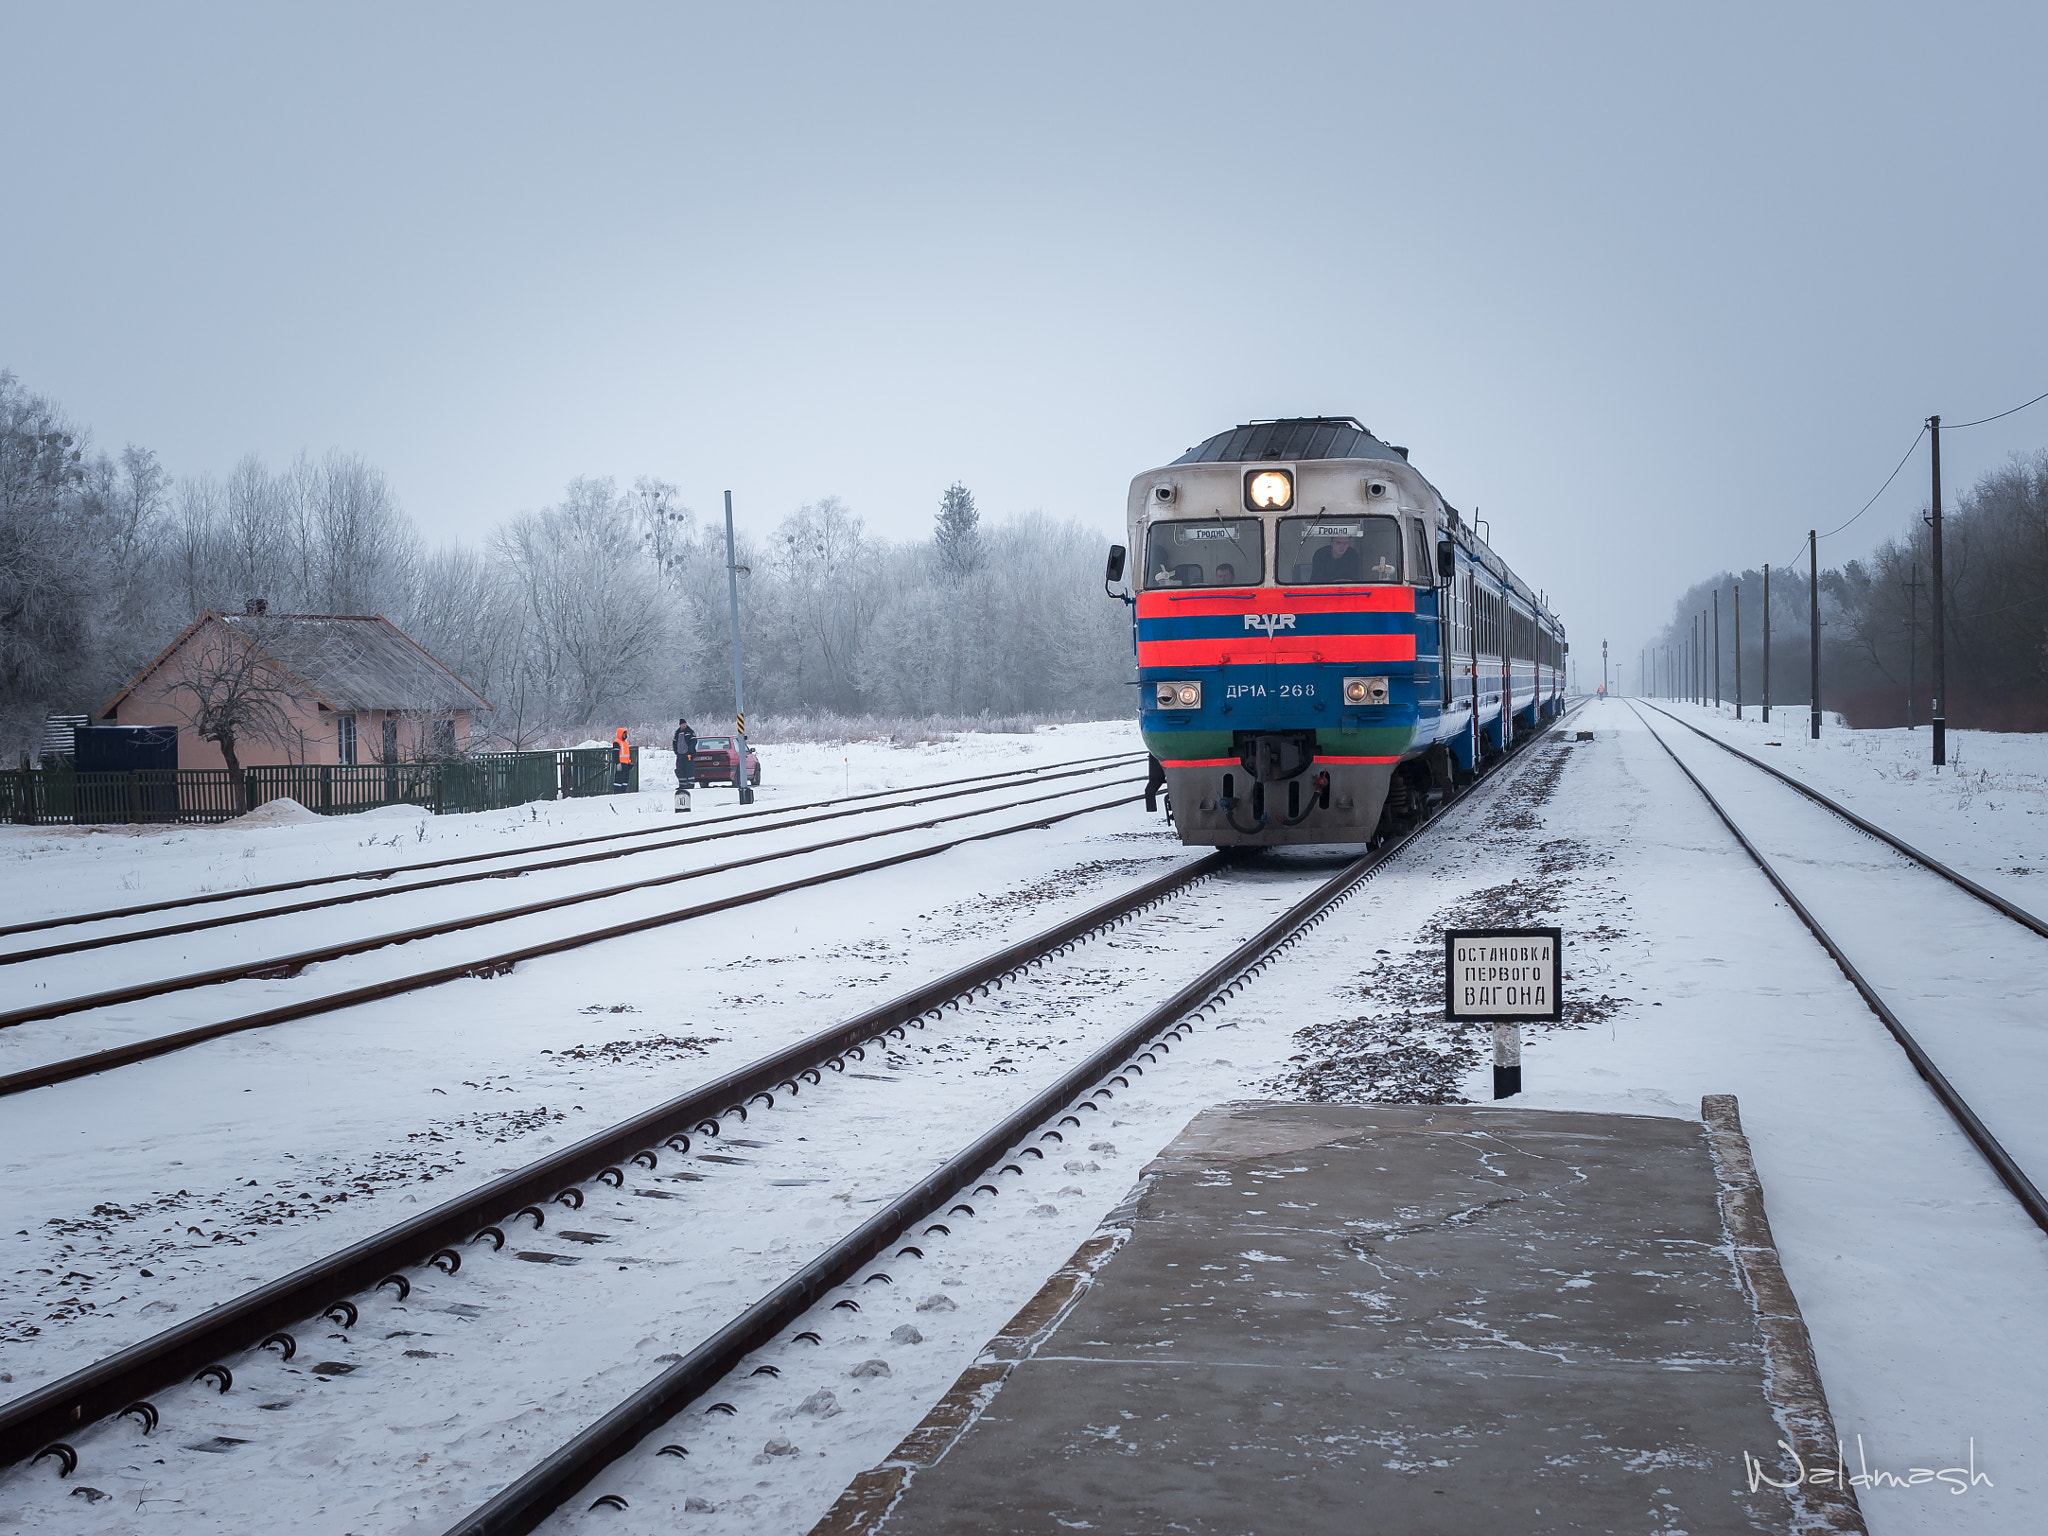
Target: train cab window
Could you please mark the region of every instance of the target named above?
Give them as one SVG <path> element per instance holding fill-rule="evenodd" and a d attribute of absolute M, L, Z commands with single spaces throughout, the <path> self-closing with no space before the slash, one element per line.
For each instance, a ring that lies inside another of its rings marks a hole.
<path fill-rule="evenodd" d="M 1279 521 L 1276 548 L 1276 575 L 1286 584 L 1357 583 L 1389 583 L 1402 581 L 1401 533 L 1395 518 L 1378 516 L 1319 516 L 1286 518 Z"/>
<path fill-rule="evenodd" d="M 1421 519 L 1410 520 L 1411 539 L 1409 565 L 1411 583 L 1427 586 L 1436 584 L 1435 563 L 1430 554 L 1429 542 Z"/>
<path fill-rule="evenodd" d="M 1196 521 L 1170 521 L 1153 523 L 1147 534 L 1146 587 L 1153 589 L 1256 585 L 1264 579 L 1263 526 L 1259 518 L 1213 518 Z"/>

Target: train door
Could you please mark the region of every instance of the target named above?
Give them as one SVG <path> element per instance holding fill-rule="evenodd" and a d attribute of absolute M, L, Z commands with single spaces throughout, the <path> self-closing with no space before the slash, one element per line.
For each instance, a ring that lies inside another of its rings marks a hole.
<path fill-rule="evenodd" d="M 1457 654 L 1456 636 L 1458 629 L 1458 587 L 1455 580 L 1438 587 L 1439 620 L 1438 625 L 1438 659 L 1440 708 L 1448 710 L 1454 706 L 1454 672 Z"/>

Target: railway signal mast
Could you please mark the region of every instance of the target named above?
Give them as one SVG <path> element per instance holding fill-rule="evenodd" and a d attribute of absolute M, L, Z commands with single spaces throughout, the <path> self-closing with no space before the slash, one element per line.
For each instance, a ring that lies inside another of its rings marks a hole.
<path fill-rule="evenodd" d="M 742 674 L 741 645 L 737 591 L 738 576 L 743 573 L 750 574 L 750 570 L 736 564 L 731 491 L 725 491 L 725 512 L 730 615 L 736 720 L 736 745 L 734 779 L 741 804 L 752 804 L 754 797 L 747 765 L 748 746 L 746 736 Z"/>
<path fill-rule="evenodd" d="M 1932 672 L 1930 698 L 1930 722 L 1932 733 L 1932 763 L 1937 768 L 1945 764 L 1945 667 L 1942 514 L 1940 467 L 1940 418 L 1938 414 L 1927 419 L 1931 435 L 1931 528 Z"/>

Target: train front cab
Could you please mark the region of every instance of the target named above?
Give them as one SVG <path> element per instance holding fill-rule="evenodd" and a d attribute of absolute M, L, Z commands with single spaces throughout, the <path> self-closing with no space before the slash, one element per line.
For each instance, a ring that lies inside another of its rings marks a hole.
<path fill-rule="evenodd" d="M 1443 707 L 1437 642 L 1438 520 L 1415 503 L 1392 464 L 1339 462 L 1175 465 L 1134 482 L 1132 544 L 1141 731 L 1160 768 L 1181 841 L 1197 846 L 1367 842 L 1376 834 L 1389 796 L 1405 800 L 1396 769 L 1434 745 Z M 1262 476 L 1285 476 L 1288 491 L 1260 502 L 1252 485 Z"/>

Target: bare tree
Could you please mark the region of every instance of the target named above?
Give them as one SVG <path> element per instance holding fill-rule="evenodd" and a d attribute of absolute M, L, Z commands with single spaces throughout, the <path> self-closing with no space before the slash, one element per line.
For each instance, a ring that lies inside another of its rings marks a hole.
<path fill-rule="evenodd" d="M 238 792 L 246 782 L 238 748 L 260 742 L 283 746 L 302 745 L 294 719 L 294 702 L 308 691 L 275 652 L 284 649 L 285 630 L 279 622 L 252 615 L 231 624 L 211 614 L 180 655 L 181 670 L 164 695 L 201 738 L 218 746 Z"/>
<path fill-rule="evenodd" d="M 565 725 L 580 726 L 638 710 L 669 652 L 674 615 L 643 552 L 628 509 L 609 478 L 573 480 L 560 506 L 514 517 L 494 537 L 494 550 L 513 573 L 527 614 L 528 680 L 549 694 L 554 717 Z"/>

